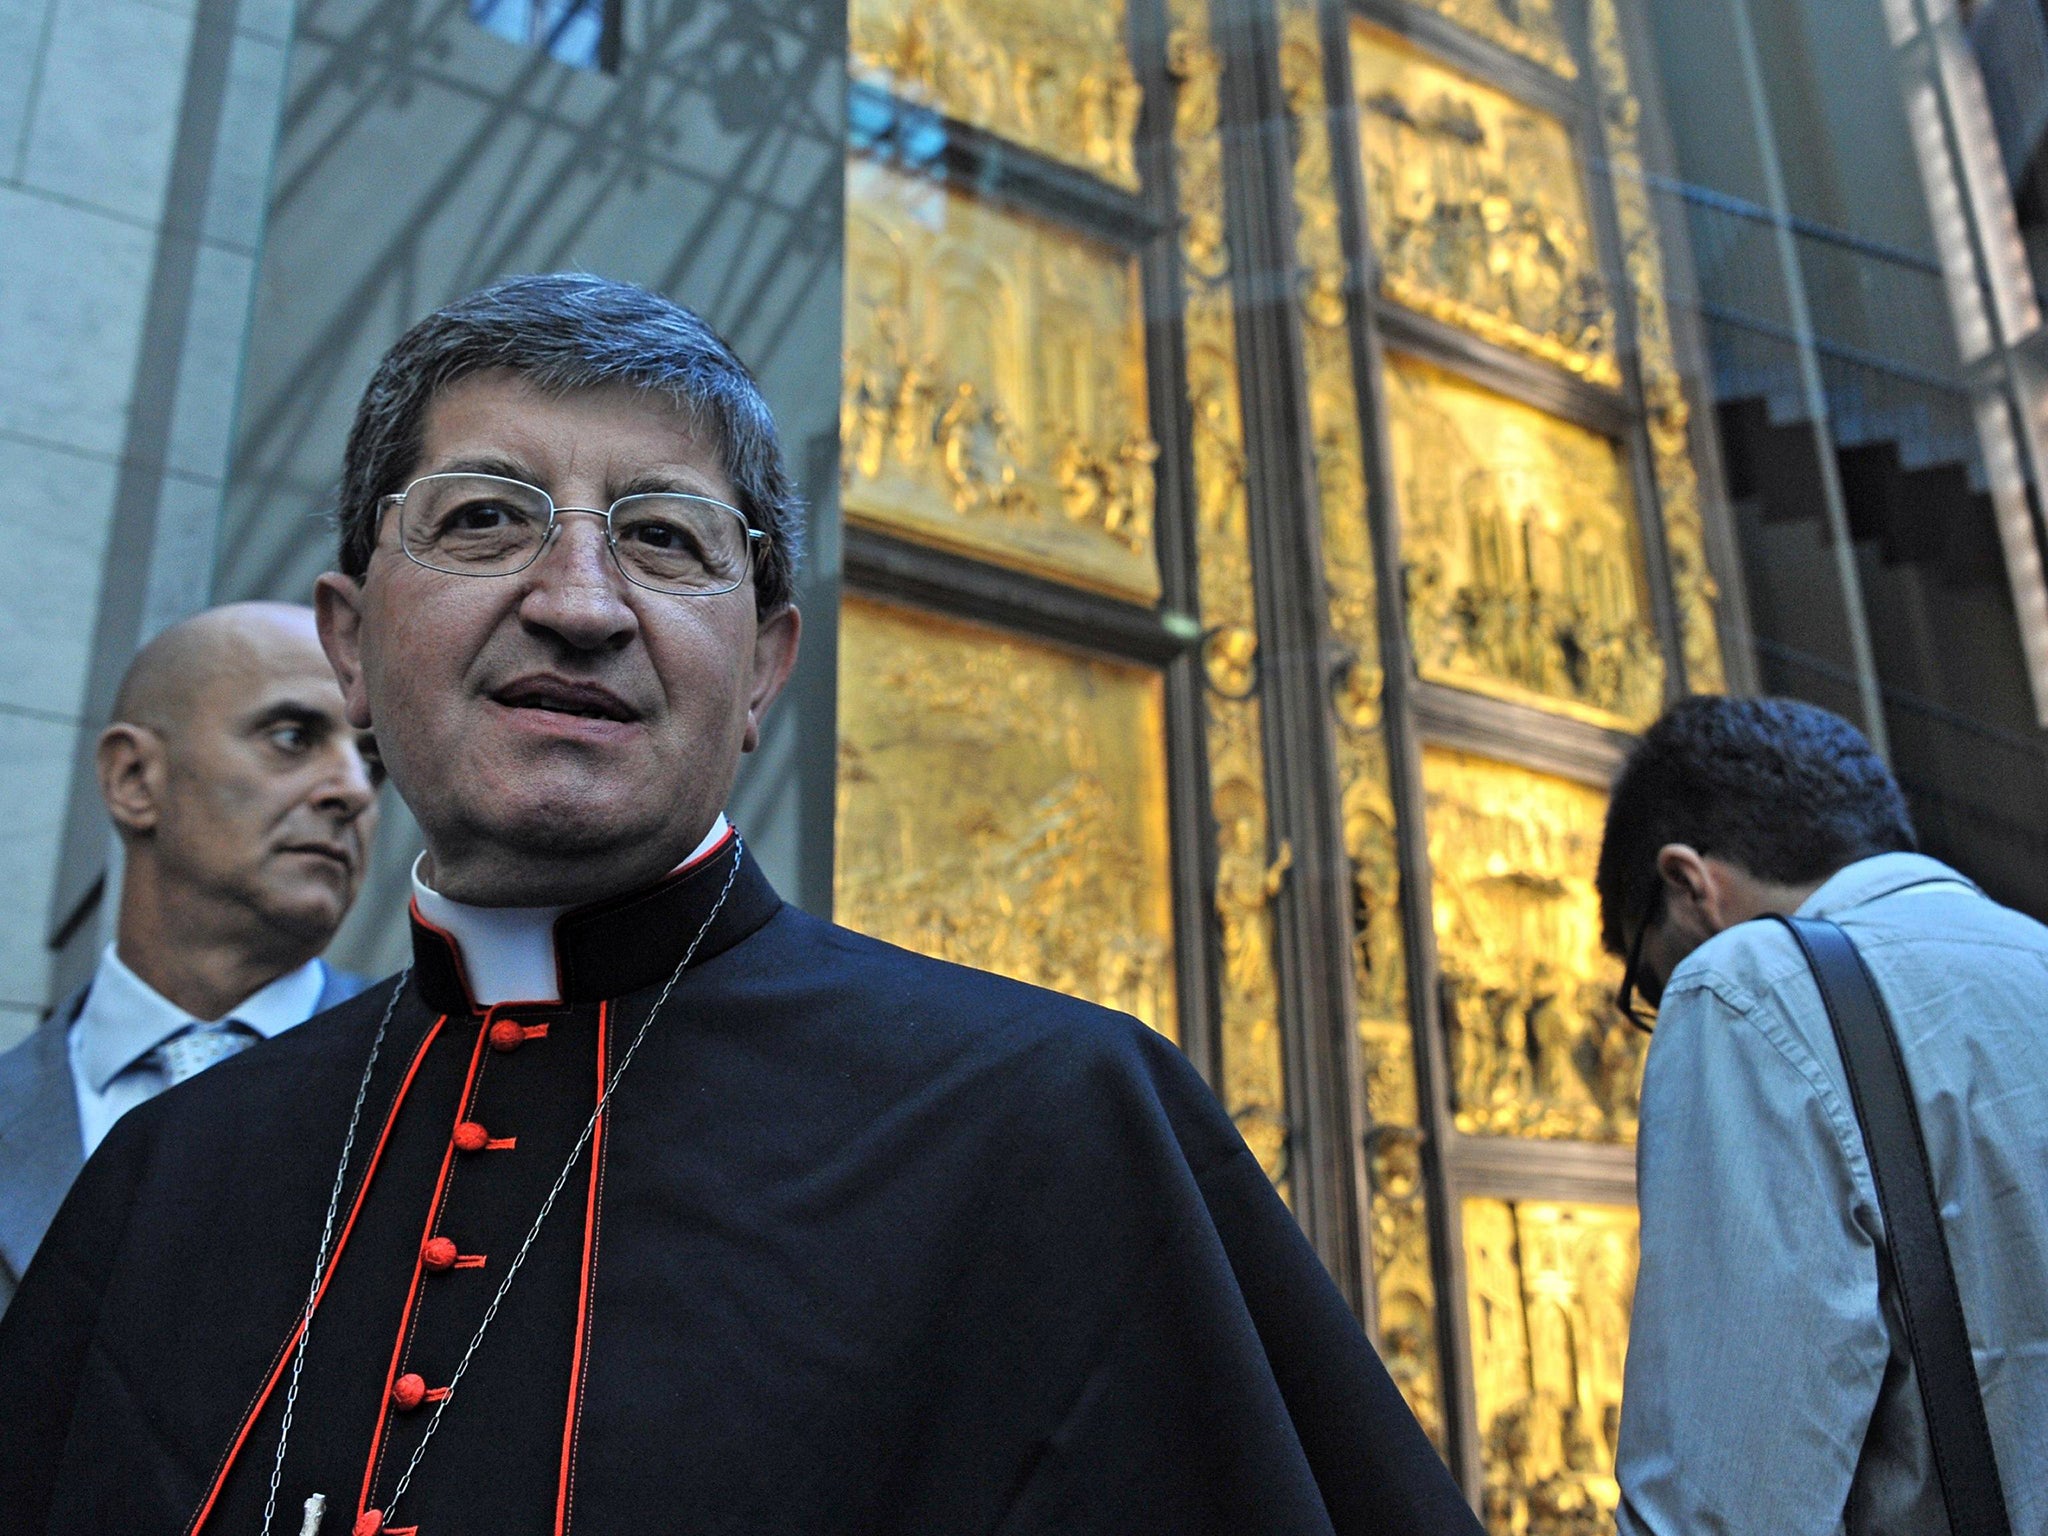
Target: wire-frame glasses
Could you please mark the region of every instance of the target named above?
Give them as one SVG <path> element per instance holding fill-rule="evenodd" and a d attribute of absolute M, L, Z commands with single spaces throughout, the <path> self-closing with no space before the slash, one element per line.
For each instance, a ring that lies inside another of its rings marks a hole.
<path fill-rule="evenodd" d="M 545 491 L 521 481 L 480 473 L 449 472 L 424 475 L 379 503 L 386 512 L 397 509 L 401 549 L 414 563 L 445 574 L 482 577 L 514 575 L 532 565 L 545 549 L 563 512 L 576 512 L 604 519 L 608 546 L 623 576 L 638 586 L 675 596 L 715 596 L 738 589 L 750 575 L 756 545 L 767 538 L 738 509 L 710 498 L 679 492 L 643 493 L 620 498 L 605 509 L 557 506 Z"/>

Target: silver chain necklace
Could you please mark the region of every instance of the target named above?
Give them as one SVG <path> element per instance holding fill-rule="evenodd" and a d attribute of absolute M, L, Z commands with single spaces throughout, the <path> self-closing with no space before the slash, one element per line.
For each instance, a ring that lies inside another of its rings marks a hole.
<path fill-rule="evenodd" d="M 744 844 L 735 833 L 735 860 L 712 908 L 607 1081 L 593 1111 L 542 1204 L 449 1381 L 383 1512 L 377 1529 L 384 1529 L 407 1489 L 459 1385 L 550 1212 L 589 1143 L 612 1094 L 726 902 L 745 857 Z M 332 1232 L 360 1118 L 385 1034 L 410 975 L 410 967 L 402 972 L 376 1032 L 355 1099 L 329 1203 L 314 1275 L 301 1323 L 264 1515 L 262 1536 L 270 1536 L 273 1518 L 315 1306 L 329 1267 Z M 328 1501 L 317 1492 L 306 1500 L 300 1536 L 316 1536 Z"/>

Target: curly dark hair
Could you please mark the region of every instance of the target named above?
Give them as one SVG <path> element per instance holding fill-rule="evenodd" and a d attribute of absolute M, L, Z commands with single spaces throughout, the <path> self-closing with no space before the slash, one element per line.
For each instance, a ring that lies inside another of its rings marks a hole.
<path fill-rule="evenodd" d="M 379 500 L 401 489 L 420 459 L 426 411 L 437 392 L 471 374 L 504 368 L 550 394 L 620 384 L 663 394 L 713 436 L 740 512 L 768 536 L 758 553 L 754 572 L 758 611 L 764 615 L 792 601 L 794 576 L 802 554 L 803 504 L 787 472 L 772 415 L 753 377 L 729 346 L 692 310 L 639 286 L 579 272 L 510 277 L 441 308 L 414 325 L 388 352 L 364 392 L 347 444 L 339 510 L 341 571 L 360 580 L 375 546 Z"/>
<path fill-rule="evenodd" d="M 1674 704 L 1636 744 L 1614 783 L 1596 878 L 1605 948 L 1616 955 L 1650 912 L 1657 850 L 1670 843 L 1684 843 L 1775 884 L 1800 885 L 1825 878 L 1850 862 L 1884 852 L 1916 850 L 1917 840 L 1900 787 L 1867 739 L 1851 723 L 1822 708 L 1790 699 L 1695 696 Z"/>

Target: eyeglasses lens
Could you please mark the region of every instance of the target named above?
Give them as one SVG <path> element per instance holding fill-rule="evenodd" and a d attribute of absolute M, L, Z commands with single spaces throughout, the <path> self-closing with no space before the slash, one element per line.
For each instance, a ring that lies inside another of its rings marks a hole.
<path fill-rule="evenodd" d="M 745 580 L 749 546 L 745 522 L 734 510 L 715 502 L 689 496 L 643 495 L 623 499 L 611 508 L 612 544 L 625 575 L 641 585 L 665 592 L 710 594 L 732 590 Z"/>
<path fill-rule="evenodd" d="M 423 565 L 452 574 L 497 575 L 517 571 L 534 559 L 545 541 L 552 509 L 545 495 L 534 487 L 490 476 L 450 474 L 424 477 L 407 488 L 400 509 L 400 532 L 406 554 Z"/>

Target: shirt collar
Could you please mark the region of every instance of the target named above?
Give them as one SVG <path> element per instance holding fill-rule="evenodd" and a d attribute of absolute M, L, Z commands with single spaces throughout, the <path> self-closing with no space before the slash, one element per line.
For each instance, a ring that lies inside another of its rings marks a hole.
<path fill-rule="evenodd" d="M 113 1078 L 195 1019 L 154 989 L 120 959 L 111 943 L 103 952 L 72 1033 L 74 1055 L 95 1093 L 104 1092 Z M 324 964 L 316 958 L 265 985 L 225 1014 L 247 1025 L 268 1039 L 311 1017 L 327 982 Z"/>
<path fill-rule="evenodd" d="M 425 855 L 412 866 L 413 912 L 416 922 L 445 939 L 453 950 L 469 1000 L 486 1007 L 514 1003 L 555 1003 L 563 998 L 555 924 L 571 907 L 481 907 L 453 900 L 427 886 L 419 870 Z M 668 879 L 697 867 L 730 838 L 731 828 L 722 812 L 699 845 Z"/>
<path fill-rule="evenodd" d="M 1940 861 L 1921 854 L 1896 852 L 1869 857 L 1844 866 L 1822 884 L 1798 909 L 1797 916 L 1830 919 L 1850 909 L 1912 887 L 1940 882 L 1951 884 L 1982 894 L 1973 882 Z"/>

